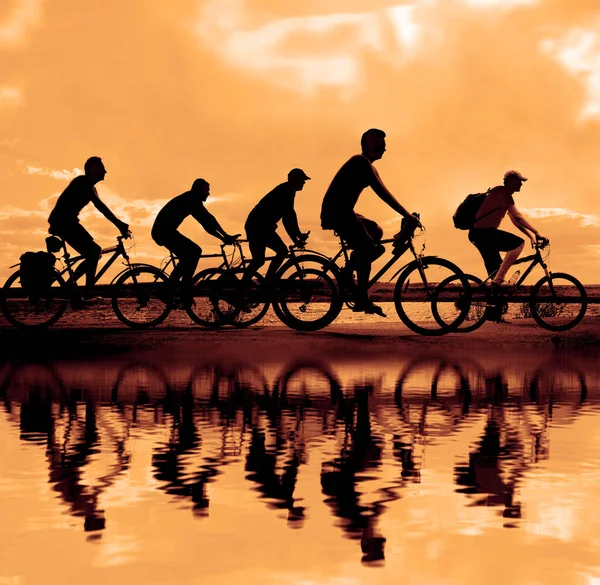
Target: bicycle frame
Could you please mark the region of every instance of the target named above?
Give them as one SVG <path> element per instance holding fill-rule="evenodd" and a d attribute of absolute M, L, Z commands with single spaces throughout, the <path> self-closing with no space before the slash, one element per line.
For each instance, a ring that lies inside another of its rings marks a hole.
<path fill-rule="evenodd" d="M 123 257 L 127 265 L 127 269 L 131 268 L 130 258 L 124 246 L 122 236 L 117 236 L 117 245 L 102 249 L 101 254 L 104 255 L 112 253 L 112 255 L 95 275 L 94 284 L 97 284 L 119 257 Z M 84 256 L 80 255 L 72 257 L 68 251 L 65 242 L 62 241 L 63 250 L 64 252 L 62 258 L 65 264 L 65 268 L 57 272 L 62 276 L 68 273 L 69 277 L 66 282 L 72 285 L 77 285 L 77 281 L 83 276 L 83 271 L 80 271 L 81 266 L 81 262 L 85 260 Z"/>
<path fill-rule="evenodd" d="M 392 253 L 392 257 L 388 261 L 369 281 L 368 286 L 370 288 L 396 264 L 404 254 L 406 250 L 402 254 L 398 255 Z M 341 244 L 339 252 L 332 258 L 330 260 L 335 263 L 343 256 L 345 265 L 349 262 L 348 245 L 341 237 L 340 242 Z M 410 250 L 415 260 L 419 261 L 420 255 L 416 252 L 411 236 L 408 250 Z M 390 279 L 390 282 L 396 277 L 410 264 L 411 260 L 403 265 L 394 273 Z M 387 239 L 381 241 L 382 245 L 396 242 L 393 238 Z M 424 273 L 420 270 L 422 278 L 426 281 Z"/>

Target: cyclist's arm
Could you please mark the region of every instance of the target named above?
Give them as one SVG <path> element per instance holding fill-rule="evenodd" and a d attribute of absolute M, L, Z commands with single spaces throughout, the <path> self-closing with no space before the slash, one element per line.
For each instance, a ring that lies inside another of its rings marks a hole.
<path fill-rule="evenodd" d="M 128 224 L 118 219 L 106 205 L 105 203 L 101 201 L 99 197 L 93 197 L 91 200 L 94 205 L 98 211 L 104 215 L 107 219 L 113 223 L 122 234 L 125 234 L 129 228 Z"/>
<path fill-rule="evenodd" d="M 221 226 L 215 217 L 203 207 L 201 208 L 203 209 L 195 211 L 192 215 L 202 226 L 207 233 L 225 242 L 225 240 L 230 238 L 230 237 Z"/>
<path fill-rule="evenodd" d="M 295 244 L 302 239 L 302 235 L 298 223 L 297 215 L 294 206 L 294 200 L 292 197 L 286 204 L 287 210 L 286 208 L 282 216 L 282 222 L 289 236 Z"/>
<path fill-rule="evenodd" d="M 414 219 L 414 216 L 404 208 L 385 186 L 381 180 L 376 170 L 372 167 L 372 173 L 371 180 L 369 185 L 378 196 L 395 211 L 407 219 Z"/>
<path fill-rule="evenodd" d="M 522 232 L 530 238 L 529 230 L 536 236 L 540 236 L 539 232 L 535 229 L 521 213 L 517 208 L 515 204 L 511 204 L 507 209 L 510 219 L 515 226 Z"/>

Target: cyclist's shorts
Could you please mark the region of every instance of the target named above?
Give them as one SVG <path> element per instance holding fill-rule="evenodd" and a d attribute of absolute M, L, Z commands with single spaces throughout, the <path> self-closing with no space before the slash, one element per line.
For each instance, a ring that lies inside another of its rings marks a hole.
<path fill-rule="evenodd" d="M 469 231 L 469 239 L 478 249 L 489 249 L 497 251 L 510 251 L 515 249 L 522 245 L 524 241 L 523 238 L 511 233 L 495 228 L 474 228 Z"/>
<path fill-rule="evenodd" d="M 335 223 L 334 230 L 348 245 L 351 249 L 360 251 L 370 249 L 380 244 L 383 234 L 383 230 L 376 222 L 354 212 L 353 215 L 341 221 L 339 220 Z"/>

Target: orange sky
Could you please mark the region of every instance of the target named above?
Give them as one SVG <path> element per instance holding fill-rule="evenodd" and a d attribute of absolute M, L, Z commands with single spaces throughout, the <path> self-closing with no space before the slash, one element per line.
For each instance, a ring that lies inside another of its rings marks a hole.
<path fill-rule="evenodd" d="M 375 125 L 388 133 L 388 153 L 376 164 L 385 183 L 407 208 L 420 211 L 427 230 L 427 251 L 451 258 L 467 270 L 483 276 L 483 263 L 463 232 L 453 229 L 451 215 L 466 194 L 498 184 L 505 170 L 514 167 L 530 178 L 515 202 L 552 241 L 551 269 L 569 271 L 586 283 L 600 282 L 600 202 L 595 195 L 600 176 L 596 158 L 600 150 L 600 8 L 596 0 L 416 0 L 412 3 L 389 0 L 135 0 L 92 3 L 69 0 L 3 0 L 0 9 L 0 278 L 25 249 L 41 249 L 52 202 L 90 155 L 103 156 L 108 172 L 99 194 L 122 217 L 130 222 L 136 239 L 135 259 L 158 262 L 165 252 L 149 239 L 152 218 L 165 200 L 186 190 L 198 175 L 212 183 L 212 210 L 228 232 L 241 232 L 246 215 L 257 200 L 285 178 L 290 167 L 301 166 L 313 179 L 298 197 L 297 208 L 302 230 L 311 229 L 310 247 L 332 252 L 332 233 L 320 231 L 318 216 L 323 193 L 342 162 L 358 151 L 361 132 Z M 356 209 L 379 221 L 390 236 L 398 230 L 396 215 L 367 190 Z M 82 220 L 102 245 L 109 245 L 116 231 L 109 222 L 92 214 Z M 183 230 L 210 252 L 218 243 L 187 221 Z"/>

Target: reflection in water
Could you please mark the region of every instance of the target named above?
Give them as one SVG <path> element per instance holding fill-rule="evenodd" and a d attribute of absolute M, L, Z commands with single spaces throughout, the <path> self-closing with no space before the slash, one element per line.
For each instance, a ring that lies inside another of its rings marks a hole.
<path fill-rule="evenodd" d="M 386 555 L 385 512 L 424 485 L 427 448 L 459 441 L 463 451 L 453 466 L 454 492 L 463 496 L 463 507 L 488 507 L 495 510 L 505 528 L 518 528 L 528 511 L 520 488 L 534 468 L 551 457 L 550 429 L 554 423 L 571 424 L 578 416 L 598 410 L 597 375 L 558 361 L 540 365 L 532 372 L 484 366 L 474 361 L 455 361 L 430 356 L 374 368 L 324 366 L 318 363 L 294 363 L 282 368 L 235 365 L 170 365 L 163 369 L 154 364 L 104 365 L 95 372 L 93 364 L 19 364 L 2 366 L 0 400 L 7 421 L 19 431 L 20 441 L 45 449 L 48 481 L 73 518 L 83 518 L 82 527 L 96 541 L 110 526 L 110 515 L 100 502 L 129 470 L 136 436 L 152 436 L 151 473 L 157 488 L 180 507 L 183 502 L 199 520 L 210 517 L 210 487 L 229 466 L 242 467 L 248 485 L 277 517 L 283 515 L 289 528 L 303 529 L 319 503 L 296 493 L 301 478 L 317 466 L 322 500 L 345 537 L 356 541 L 363 564 L 383 565 Z"/>

